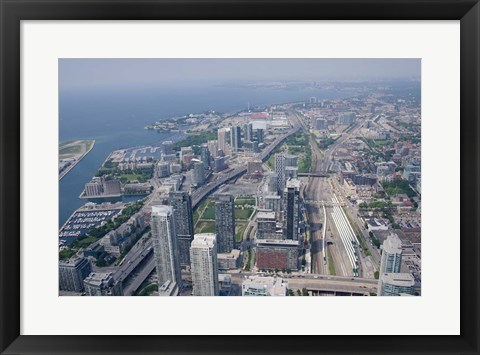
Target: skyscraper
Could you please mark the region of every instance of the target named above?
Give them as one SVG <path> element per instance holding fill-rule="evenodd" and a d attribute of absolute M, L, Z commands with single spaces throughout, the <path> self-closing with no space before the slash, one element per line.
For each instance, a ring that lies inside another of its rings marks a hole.
<path fill-rule="evenodd" d="M 170 192 L 169 197 L 169 204 L 173 207 L 175 220 L 175 224 L 177 235 L 177 243 L 179 252 L 180 262 L 181 266 L 190 266 L 190 245 L 193 239 L 194 233 L 193 214 L 191 198 L 187 191 L 176 191 L 174 192 Z"/>
<path fill-rule="evenodd" d="M 230 132 L 230 142 L 232 149 L 232 151 L 236 152 L 242 147 L 241 128 L 242 127 L 236 126 L 232 126 Z"/>
<path fill-rule="evenodd" d="M 161 143 L 161 151 L 162 155 L 166 155 L 174 153 L 173 152 L 173 142 L 171 141 L 165 141 Z"/>
<path fill-rule="evenodd" d="M 257 129 L 256 132 L 256 139 L 259 144 L 262 143 L 263 143 L 264 137 L 264 129 Z"/>
<path fill-rule="evenodd" d="M 90 263 L 87 258 L 74 258 L 64 261 L 59 261 L 59 289 L 63 291 L 67 291 L 78 292 L 82 291 L 84 288 L 83 280 L 89 275 L 92 269 Z"/>
<path fill-rule="evenodd" d="M 382 285 L 383 279 L 382 275 L 385 273 L 400 273 L 401 267 L 402 255 L 401 240 L 396 234 L 392 234 L 385 240 L 382 246 L 382 253 L 379 273 L 378 290 L 382 290 Z"/>
<path fill-rule="evenodd" d="M 282 194 L 285 186 L 285 179 L 284 158 L 284 154 L 282 153 L 279 153 L 275 154 L 275 172 L 277 176 L 277 192 L 278 194 Z"/>
<path fill-rule="evenodd" d="M 245 140 L 249 141 L 253 141 L 253 125 L 252 123 L 248 123 L 244 125 L 245 135 Z"/>
<path fill-rule="evenodd" d="M 381 263 L 379 273 L 399 273 L 401 268 L 402 252 L 401 241 L 399 237 L 395 234 L 390 234 L 384 242 L 382 246 L 383 251 L 382 252 Z"/>
<path fill-rule="evenodd" d="M 259 211 L 256 216 L 257 226 L 257 230 L 256 239 L 265 239 L 269 238 L 271 239 L 275 238 L 276 230 L 276 219 L 275 212 Z"/>
<path fill-rule="evenodd" d="M 287 180 L 287 176 L 286 169 L 289 168 L 289 171 L 296 171 L 293 169 L 298 167 L 298 157 L 294 155 L 288 154 L 282 152 L 275 154 L 275 171 L 278 175 L 277 186 L 277 190 L 280 195 L 282 194 L 286 185 L 285 184 Z"/>
<path fill-rule="evenodd" d="M 210 153 L 210 155 L 214 160 L 218 155 L 218 141 L 216 140 L 210 140 L 207 142 L 207 146 Z"/>
<path fill-rule="evenodd" d="M 211 156 L 209 148 L 207 144 L 202 144 L 200 148 L 201 148 L 201 155 L 200 153 L 201 159 L 204 164 L 205 169 L 209 168 L 211 164 Z"/>
<path fill-rule="evenodd" d="M 218 251 L 220 253 L 230 253 L 235 245 L 235 222 L 234 199 L 232 195 L 226 194 L 215 194 L 215 227 Z"/>
<path fill-rule="evenodd" d="M 218 279 L 217 252 L 216 239 L 214 234 L 196 234 L 190 248 L 191 271 L 193 286 L 193 294 L 196 296 L 218 296 L 219 292 Z"/>
<path fill-rule="evenodd" d="M 174 218 L 174 211 L 172 206 L 159 205 L 161 206 L 152 206 L 151 227 L 154 251 L 155 261 L 158 278 L 158 282 L 159 288 L 168 281 L 175 282 L 181 289 L 181 278 L 179 258 L 177 243 L 177 237 Z"/>
<path fill-rule="evenodd" d="M 299 218 L 299 202 L 300 180 L 288 180 L 284 191 L 283 198 L 283 202 L 284 206 L 283 210 L 284 214 L 284 234 L 286 239 L 298 240 Z"/>
<path fill-rule="evenodd" d="M 201 186 L 204 184 L 205 180 L 205 167 L 203 162 L 201 161 L 195 160 L 193 161 L 192 178 L 192 184 L 197 187 Z"/>
<path fill-rule="evenodd" d="M 217 131 L 218 150 L 222 150 L 225 154 L 226 150 L 226 138 L 227 130 L 224 128 L 222 128 Z"/>

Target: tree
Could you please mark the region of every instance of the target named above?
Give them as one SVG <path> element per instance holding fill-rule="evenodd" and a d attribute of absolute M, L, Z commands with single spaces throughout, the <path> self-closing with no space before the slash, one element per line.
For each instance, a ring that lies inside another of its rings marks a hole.
<path fill-rule="evenodd" d="M 287 295 L 290 296 L 295 296 L 294 292 L 292 291 L 294 290 L 288 289 Z"/>
<path fill-rule="evenodd" d="M 303 288 L 302 291 L 302 295 L 305 296 L 309 296 L 308 290 L 305 288 Z"/>
<path fill-rule="evenodd" d="M 297 296 L 301 296 L 302 294 L 300 290 L 300 288 L 299 290 L 298 288 L 296 292 Z"/>

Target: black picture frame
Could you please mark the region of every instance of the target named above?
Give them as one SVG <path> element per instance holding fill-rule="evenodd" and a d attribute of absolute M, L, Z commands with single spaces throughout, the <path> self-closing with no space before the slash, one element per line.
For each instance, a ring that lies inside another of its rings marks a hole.
<path fill-rule="evenodd" d="M 0 102 L 0 285 L 0 351 L 4 354 L 127 354 L 263 353 L 286 353 L 413 354 L 470 354 L 479 352 L 479 233 L 479 137 L 479 111 L 480 85 L 479 74 L 480 52 L 480 5 L 477 0 L 278 0 L 127 0 L 119 1 L 97 0 L 0 0 L 1 19 Z M 295 337 L 245 336 L 241 338 L 230 336 L 189 336 L 185 338 L 176 336 L 28 336 L 20 335 L 20 236 L 21 229 L 20 210 L 20 161 L 21 157 L 20 122 L 20 26 L 21 20 L 155 20 L 161 20 L 336 20 L 460 20 L 461 28 L 461 223 L 461 321 L 461 336 L 299 336 Z"/>

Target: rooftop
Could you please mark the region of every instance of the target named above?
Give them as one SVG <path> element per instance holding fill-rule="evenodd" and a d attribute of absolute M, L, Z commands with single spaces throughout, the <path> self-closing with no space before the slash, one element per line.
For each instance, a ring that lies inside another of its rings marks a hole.
<path fill-rule="evenodd" d="M 216 235 L 213 233 L 199 233 L 201 234 L 196 234 L 194 235 L 194 239 L 191 244 L 191 247 L 213 247 L 215 244 L 216 239 Z"/>
<path fill-rule="evenodd" d="M 259 211 L 261 212 L 257 212 L 257 220 L 260 219 L 271 219 L 275 220 L 275 212 Z"/>
<path fill-rule="evenodd" d="M 415 282 L 413 275 L 409 273 L 386 273 L 382 274 L 382 282 L 385 284 L 389 284 L 397 286 L 407 287 L 411 287 L 414 286 Z"/>

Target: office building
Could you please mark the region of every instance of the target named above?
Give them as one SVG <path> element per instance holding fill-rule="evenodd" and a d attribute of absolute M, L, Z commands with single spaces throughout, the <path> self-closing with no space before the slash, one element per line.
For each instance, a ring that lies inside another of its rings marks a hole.
<path fill-rule="evenodd" d="M 123 294 L 121 283 L 115 281 L 112 273 L 91 273 L 84 281 L 84 286 L 85 292 L 87 296 L 122 296 Z"/>
<path fill-rule="evenodd" d="M 156 269 L 158 277 L 158 286 L 160 287 L 168 281 L 175 282 L 181 290 L 182 283 L 181 278 L 180 262 L 177 239 L 176 227 L 174 217 L 174 210 L 172 206 L 158 205 L 160 206 L 152 206 L 151 221 L 151 229 Z"/>
<path fill-rule="evenodd" d="M 259 239 L 271 239 L 275 237 L 276 233 L 276 216 L 275 212 L 259 211 L 256 216 L 257 227 L 257 231 L 256 238 Z"/>
<path fill-rule="evenodd" d="M 240 250 L 236 249 L 234 249 L 229 253 L 218 253 L 217 255 L 218 269 L 221 270 L 226 270 L 237 269 L 241 267 L 241 263 L 242 259 L 240 256 Z"/>
<path fill-rule="evenodd" d="M 242 282 L 242 296 L 286 296 L 288 289 L 288 282 L 284 281 L 279 277 L 250 276 Z"/>
<path fill-rule="evenodd" d="M 325 119 L 321 118 L 317 118 L 315 122 L 315 129 L 318 130 L 326 130 L 327 128 L 327 121 Z"/>
<path fill-rule="evenodd" d="M 278 174 L 276 173 L 269 173 L 267 177 L 267 181 L 266 183 L 267 187 L 267 191 L 270 193 L 277 193 L 278 179 Z"/>
<path fill-rule="evenodd" d="M 90 274 L 92 270 L 90 262 L 87 258 L 82 257 L 80 258 L 74 258 L 64 261 L 59 261 L 59 289 L 62 291 L 81 292 L 84 288 L 83 280 Z"/>
<path fill-rule="evenodd" d="M 300 180 L 288 180 L 284 192 L 283 196 L 284 228 L 284 235 L 286 239 L 298 240 L 299 234 L 299 225 L 300 203 L 300 198 L 299 194 L 300 190 Z"/>
<path fill-rule="evenodd" d="M 339 124 L 347 125 L 351 125 L 354 121 L 355 117 L 355 114 L 352 112 L 346 112 L 341 115 L 339 119 Z"/>
<path fill-rule="evenodd" d="M 190 266 L 190 245 L 194 235 L 193 212 L 191 198 L 187 191 L 176 191 L 174 192 L 170 192 L 169 197 L 169 204 L 173 207 L 177 239 L 177 243 L 181 266 Z"/>
<path fill-rule="evenodd" d="M 290 154 L 284 154 L 284 167 L 298 167 L 298 157 L 294 155 Z"/>
<path fill-rule="evenodd" d="M 210 155 L 213 159 L 217 158 L 218 154 L 218 141 L 216 140 L 210 140 L 207 142 L 207 146 L 210 153 Z"/>
<path fill-rule="evenodd" d="M 400 238 L 395 234 L 390 234 L 384 242 L 382 246 L 382 254 L 379 273 L 399 273 L 401 268 L 402 254 L 402 247 Z"/>
<path fill-rule="evenodd" d="M 253 133 L 253 124 L 251 123 L 246 123 L 244 127 L 245 135 L 245 137 L 244 135 L 246 141 L 252 141 L 254 140 Z"/>
<path fill-rule="evenodd" d="M 242 148 L 241 128 L 242 127 L 237 126 L 233 126 L 230 130 L 230 144 L 232 148 L 232 151 L 235 152 L 239 151 L 240 148 Z"/>
<path fill-rule="evenodd" d="M 284 154 L 282 153 L 279 153 L 275 154 L 275 171 L 277 178 L 277 193 L 282 194 L 285 186 L 285 185 Z"/>
<path fill-rule="evenodd" d="M 380 281 L 379 286 L 377 294 L 380 296 L 399 296 L 402 294 L 413 295 L 415 282 L 413 275 L 408 273 L 384 273 L 380 275 Z"/>
<path fill-rule="evenodd" d="M 216 239 L 214 234 L 196 234 L 190 248 L 191 271 L 193 286 L 193 295 L 198 296 L 218 296 L 219 294 L 218 276 Z"/>
<path fill-rule="evenodd" d="M 282 199 L 280 196 L 276 195 L 268 195 L 264 197 L 264 205 L 265 209 L 271 210 L 275 212 L 280 212 L 282 208 Z"/>
<path fill-rule="evenodd" d="M 235 246 L 235 221 L 234 198 L 231 194 L 215 194 L 215 230 L 218 253 L 230 253 Z"/>
<path fill-rule="evenodd" d="M 383 243 L 381 247 L 382 251 L 379 273 L 381 275 L 385 273 L 400 273 L 402 260 L 402 247 L 400 238 L 395 234 L 390 234 L 387 238 Z M 382 288 L 382 279 L 380 276 L 378 283 L 378 289 L 381 290 Z"/>
<path fill-rule="evenodd" d="M 258 152 L 258 143 L 255 141 L 250 141 L 244 140 L 242 144 L 244 152 Z"/>
<path fill-rule="evenodd" d="M 217 138 L 218 146 L 218 150 L 222 150 L 225 153 L 227 150 L 227 144 L 226 146 L 227 141 L 226 136 L 227 138 L 227 130 L 226 128 L 222 128 L 217 131 Z"/>
<path fill-rule="evenodd" d="M 193 162 L 192 177 L 192 185 L 198 187 L 203 185 L 205 181 L 205 166 L 203 162 L 198 160 L 194 160 Z"/>
<path fill-rule="evenodd" d="M 171 141 L 165 141 L 161 143 L 161 152 L 162 156 L 167 155 L 169 155 L 173 153 L 173 142 Z"/>
<path fill-rule="evenodd" d="M 288 166 L 286 167 L 285 168 L 285 181 L 287 181 L 293 179 L 297 179 L 298 177 L 298 168 L 296 167 Z"/>
<path fill-rule="evenodd" d="M 225 160 L 226 160 L 224 156 L 220 156 L 216 158 L 214 162 L 214 171 L 216 172 L 220 172 L 226 169 L 227 165 L 225 164 Z"/>
<path fill-rule="evenodd" d="M 168 162 L 164 162 L 160 161 L 157 165 L 157 176 L 160 178 L 168 177 L 170 174 L 170 165 Z"/>
<path fill-rule="evenodd" d="M 258 143 L 258 144 L 263 143 L 264 139 L 264 129 L 257 129 L 256 132 L 256 139 Z"/>
<path fill-rule="evenodd" d="M 283 153 L 276 153 L 275 156 L 275 172 L 277 175 L 277 191 L 280 195 L 283 193 L 287 179 L 286 172 L 286 168 L 298 168 L 298 157 L 294 155 Z M 295 174 L 295 169 L 289 169 L 289 174 L 291 173 Z"/>
<path fill-rule="evenodd" d="M 207 144 L 202 144 L 200 148 L 200 154 L 201 160 L 204 164 L 205 169 L 208 169 L 210 166 L 211 160 L 211 156 L 209 148 Z"/>

